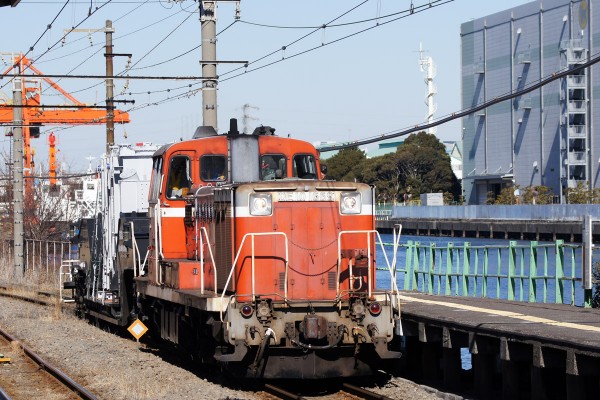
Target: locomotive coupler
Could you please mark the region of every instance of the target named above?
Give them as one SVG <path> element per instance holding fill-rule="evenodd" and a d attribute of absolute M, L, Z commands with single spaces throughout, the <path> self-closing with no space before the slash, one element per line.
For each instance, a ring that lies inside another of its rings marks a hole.
<path fill-rule="evenodd" d="M 329 349 L 335 347 L 343 340 L 344 334 L 347 330 L 347 327 L 342 324 L 337 327 L 337 337 L 327 345 L 316 345 L 308 344 L 292 339 L 291 343 L 305 350 L 322 350 Z"/>
<path fill-rule="evenodd" d="M 253 364 L 252 365 L 252 370 L 254 375 L 257 376 L 258 374 L 258 368 L 260 363 L 264 357 L 270 341 L 271 337 L 275 337 L 275 333 L 271 328 L 267 328 L 258 350 Z"/>
<path fill-rule="evenodd" d="M 236 340 L 235 345 L 234 352 L 229 354 L 215 354 L 215 359 L 220 362 L 238 362 L 243 360 L 248 351 L 248 348 L 245 340 Z"/>

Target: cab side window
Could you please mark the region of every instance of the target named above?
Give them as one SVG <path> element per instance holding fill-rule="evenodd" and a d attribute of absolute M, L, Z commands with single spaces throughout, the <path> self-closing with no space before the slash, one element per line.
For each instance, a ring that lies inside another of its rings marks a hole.
<path fill-rule="evenodd" d="M 293 176 L 302 179 L 317 179 L 316 161 L 314 156 L 310 154 L 299 154 L 294 156 L 293 161 Z"/>
<path fill-rule="evenodd" d="M 162 157 L 158 157 L 153 160 L 153 168 L 151 182 L 150 196 L 150 200 L 157 200 L 160 193 L 163 175 L 162 170 L 163 161 Z"/>
<path fill-rule="evenodd" d="M 226 180 L 227 176 L 227 170 L 226 157 L 223 155 L 206 155 L 201 157 L 200 162 L 200 174 L 202 181 L 207 182 L 221 182 Z"/>
<path fill-rule="evenodd" d="M 175 156 L 170 159 L 167 184 L 167 197 L 170 199 L 179 199 L 187 195 L 191 187 L 190 168 L 190 162 L 188 156 Z"/>
<path fill-rule="evenodd" d="M 260 162 L 261 167 L 260 176 L 260 180 L 268 180 L 281 179 L 287 177 L 286 164 L 286 159 L 285 155 L 281 154 L 272 154 L 270 155 L 262 155 Z"/>

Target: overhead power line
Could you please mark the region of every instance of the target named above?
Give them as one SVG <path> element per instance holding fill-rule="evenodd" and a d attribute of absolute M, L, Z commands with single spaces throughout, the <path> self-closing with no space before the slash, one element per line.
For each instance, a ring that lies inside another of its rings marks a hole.
<path fill-rule="evenodd" d="M 427 3 L 417 6 L 413 5 L 408 9 L 391 14 L 389 15 L 400 15 L 397 17 L 386 21 L 380 22 L 374 25 L 327 42 L 324 42 L 311 48 L 290 55 L 286 55 L 286 51 L 293 45 L 297 43 L 322 29 L 326 29 L 330 24 L 363 4 L 363 2 L 331 21 L 291 42 L 267 54 L 258 58 L 244 66 L 235 68 L 220 75 L 225 76 L 240 71 L 236 74 L 219 81 L 222 82 L 262 69 L 311 52 L 342 41 L 374 29 L 411 16 L 446 4 L 455 0 L 432 0 Z M 281 58 L 248 70 L 248 67 L 279 53 L 282 54 Z"/>
<path fill-rule="evenodd" d="M 396 132 L 346 143 L 340 145 L 328 146 L 318 149 L 322 152 L 326 152 L 364 145 L 377 142 L 388 139 L 407 135 L 414 132 L 421 131 L 464 117 L 494 105 L 523 95 L 533 91 L 554 81 L 589 67 L 600 62 L 600 55 L 599 55 L 582 64 L 571 67 L 561 72 L 557 72 L 538 82 L 520 90 L 496 97 L 481 104 L 462 111 L 453 113 L 445 117 L 431 123 L 419 125 Z"/>
<path fill-rule="evenodd" d="M 59 78 L 63 79 L 67 78 L 72 79 L 119 79 L 142 80 L 202 80 L 207 78 L 199 76 L 137 76 L 115 75 L 108 76 L 106 75 L 80 75 L 58 74 L 40 74 L 36 75 L 32 74 L 8 74 L 6 75 L 0 76 L 0 80 L 4 77 L 17 78 L 21 77 L 24 78 Z M 244 63 L 244 61 L 237 61 L 234 63 Z"/>

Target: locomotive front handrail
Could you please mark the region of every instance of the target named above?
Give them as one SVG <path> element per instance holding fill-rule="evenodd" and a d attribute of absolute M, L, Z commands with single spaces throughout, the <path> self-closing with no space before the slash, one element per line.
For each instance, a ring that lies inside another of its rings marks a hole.
<path fill-rule="evenodd" d="M 357 230 L 355 231 L 341 231 L 338 235 L 338 260 L 337 271 L 336 292 L 336 296 L 340 298 L 340 281 L 342 257 L 341 246 L 341 239 L 343 235 L 358 234 L 363 234 L 367 235 L 367 256 L 368 260 L 367 265 L 367 275 L 368 297 L 372 296 L 371 274 L 372 268 L 371 239 L 371 234 L 375 234 L 379 240 L 379 243 L 390 274 L 391 286 L 390 290 L 397 296 L 399 292 L 398 291 L 397 284 L 395 280 L 395 273 L 390 264 L 380 235 L 377 230 Z M 400 237 L 401 225 L 399 225 L 398 237 L 394 234 L 395 242 L 395 246 L 399 245 Z M 396 297 L 396 305 L 399 306 L 399 299 Z M 352 266 L 350 260 L 350 275 Z M 350 284 L 352 285 L 352 283 L 350 278 Z M 352 292 L 352 286 L 350 290 Z"/>
<path fill-rule="evenodd" d="M 284 300 L 287 301 L 287 293 L 288 273 L 289 257 L 288 240 L 287 235 L 283 232 L 263 232 L 259 233 L 246 233 L 243 237 L 235 257 L 221 296 L 221 301 L 223 301 L 226 291 L 235 270 L 235 267 L 244 245 L 247 237 L 250 236 L 252 241 L 251 262 L 251 272 L 252 298 L 253 302 L 255 299 L 255 261 L 254 240 L 255 236 L 265 236 L 280 235 L 284 237 L 285 241 L 285 266 L 284 279 L 285 283 L 284 288 Z M 221 320 L 223 323 L 223 316 L 221 310 Z"/>

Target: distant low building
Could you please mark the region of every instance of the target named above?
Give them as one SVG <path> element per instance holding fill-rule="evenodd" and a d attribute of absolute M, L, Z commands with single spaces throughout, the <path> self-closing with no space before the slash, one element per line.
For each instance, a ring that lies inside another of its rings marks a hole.
<path fill-rule="evenodd" d="M 462 146 L 462 141 L 443 141 L 446 148 L 446 152 L 450 157 L 451 163 L 451 167 L 454 174 L 459 181 L 463 179 L 463 169 Z"/>
<path fill-rule="evenodd" d="M 313 144 L 318 151 L 320 148 L 324 148 L 336 145 L 341 144 L 341 143 L 334 141 L 322 141 L 318 142 L 313 142 Z M 320 158 L 324 160 L 325 160 L 332 157 L 337 154 L 340 150 L 335 150 L 333 151 L 329 151 L 321 153 Z"/>
<path fill-rule="evenodd" d="M 397 149 L 404 141 L 397 138 L 389 139 L 374 143 L 373 145 L 378 147 L 372 148 L 367 148 L 366 153 L 367 158 L 372 158 L 380 156 L 387 154 L 396 152 Z"/>

